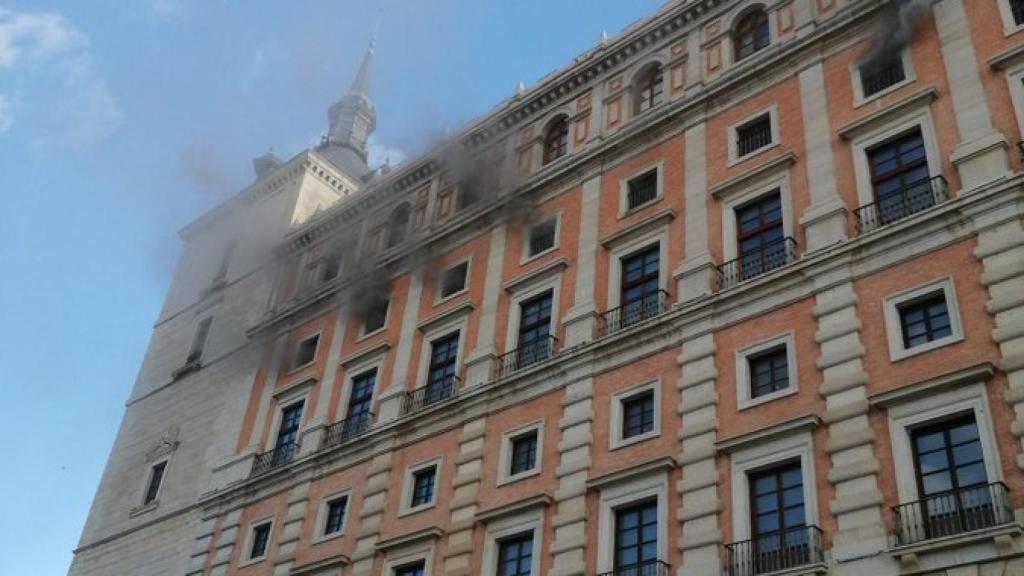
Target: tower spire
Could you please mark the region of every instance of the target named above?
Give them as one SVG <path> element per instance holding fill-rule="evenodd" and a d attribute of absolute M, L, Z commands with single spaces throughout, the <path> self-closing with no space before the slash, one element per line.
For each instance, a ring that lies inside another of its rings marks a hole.
<path fill-rule="evenodd" d="M 376 115 L 370 96 L 372 72 L 377 36 L 375 29 L 357 73 L 347 94 L 329 108 L 328 113 L 329 128 L 327 137 L 318 150 L 339 168 L 356 178 L 364 178 L 370 171 L 367 162 L 367 142 L 376 125 Z"/>

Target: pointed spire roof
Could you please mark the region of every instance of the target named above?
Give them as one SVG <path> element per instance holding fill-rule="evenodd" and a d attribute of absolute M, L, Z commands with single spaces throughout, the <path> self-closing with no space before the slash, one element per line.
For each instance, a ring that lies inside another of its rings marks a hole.
<path fill-rule="evenodd" d="M 358 94 L 368 98 L 371 84 L 376 38 L 376 30 L 373 36 L 363 58 L 361 65 L 349 91 L 350 94 Z"/>
<path fill-rule="evenodd" d="M 324 141 L 317 149 L 339 168 L 355 178 L 363 178 L 371 172 L 367 164 L 368 153 L 367 148 L 369 135 L 373 132 L 376 126 L 376 114 L 369 95 L 376 41 L 376 30 L 374 32 L 359 69 L 348 93 L 328 109 L 328 134 Z"/>

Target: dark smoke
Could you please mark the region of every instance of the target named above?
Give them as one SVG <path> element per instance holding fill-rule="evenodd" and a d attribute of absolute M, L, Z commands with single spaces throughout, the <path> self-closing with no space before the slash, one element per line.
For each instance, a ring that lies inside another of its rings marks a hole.
<path fill-rule="evenodd" d="M 878 16 L 878 22 L 873 35 L 872 44 L 864 65 L 868 71 L 874 71 L 884 66 L 892 58 L 898 55 L 912 40 L 931 11 L 931 0 L 891 0 L 883 9 Z"/>

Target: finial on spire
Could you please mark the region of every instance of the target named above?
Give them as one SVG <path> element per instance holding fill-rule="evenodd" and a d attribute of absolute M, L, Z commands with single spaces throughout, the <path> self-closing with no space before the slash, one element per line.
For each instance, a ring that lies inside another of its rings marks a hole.
<path fill-rule="evenodd" d="M 606 30 L 602 30 L 599 40 L 599 44 L 602 46 L 606 45 L 608 42 L 608 34 Z"/>
<path fill-rule="evenodd" d="M 516 87 L 515 94 L 516 98 L 522 97 L 525 93 L 525 85 L 523 81 L 519 80 Z"/>

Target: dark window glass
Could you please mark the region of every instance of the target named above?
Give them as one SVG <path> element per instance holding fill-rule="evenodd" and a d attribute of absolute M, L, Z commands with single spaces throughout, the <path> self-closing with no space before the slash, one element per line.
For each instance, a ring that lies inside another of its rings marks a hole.
<path fill-rule="evenodd" d="M 1019 26 L 1024 25 L 1024 0 L 1009 0 L 1010 7 L 1015 25 Z"/>
<path fill-rule="evenodd" d="M 646 249 L 622 259 L 622 281 L 621 300 L 623 305 L 646 300 L 656 300 L 659 287 L 659 270 L 660 246 L 656 244 Z"/>
<path fill-rule="evenodd" d="M 655 169 L 636 177 L 632 178 L 627 185 L 627 208 L 631 210 L 643 205 L 654 200 L 657 196 L 657 170 Z"/>
<path fill-rule="evenodd" d="M 384 299 L 374 304 L 364 313 L 363 325 L 363 331 L 365 335 L 383 328 L 386 322 L 389 305 L 389 299 Z"/>
<path fill-rule="evenodd" d="M 427 504 L 433 501 L 436 472 L 436 467 L 432 466 L 418 471 L 413 474 L 413 486 L 412 497 L 410 507 L 414 507 Z"/>
<path fill-rule="evenodd" d="M 784 567 L 807 555 L 809 542 L 808 531 L 804 528 L 806 523 L 802 472 L 800 463 L 796 462 L 765 470 L 750 475 L 751 520 L 753 539 L 754 567 L 757 573 L 773 571 Z"/>
<path fill-rule="evenodd" d="M 308 338 L 300 342 L 296 350 L 293 363 L 293 367 L 299 367 L 311 363 L 315 358 L 319 341 L 319 334 Z"/>
<path fill-rule="evenodd" d="M 374 390 L 376 382 L 377 371 L 374 369 L 356 376 L 353 380 L 347 416 L 348 419 L 355 420 L 366 418 L 371 410 Z"/>
<path fill-rule="evenodd" d="M 777 348 L 748 357 L 751 389 L 750 393 L 752 399 L 777 391 L 789 388 L 788 359 L 786 346 Z"/>
<path fill-rule="evenodd" d="M 652 389 L 629 397 L 622 400 L 622 412 L 623 416 L 622 427 L 622 438 L 625 439 L 652 431 L 654 427 L 654 393 Z"/>
<path fill-rule="evenodd" d="M 333 251 L 324 256 L 321 277 L 321 282 L 327 282 L 336 278 L 340 272 L 342 256 L 339 252 Z"/>
<path fill-rule="evenodd" d="M 555 243 L 555 237 L 557 225 L 557 220 L 553 218 L 549 220 L 536 225 L 530 228 L 529 237 L 529 256 L 533 256 L 553 247 Z"/>
<path fill-rule="evenodd" d="M 150 476 L 145 495 L 143 504 L 150 504 L 156 500 L 166 467 L 167 462 L 165 461 L 156 464 L 151 469 Z"/>
<path fill-rule="evenodd" d="M 639 78 L 637 85 L 637 96 L 638 94 L 637 109 L 638 112 L 643 112 L 660 104 L 663 99 L 663 70 L 661 65 L 654 65 Z"/>
<path fill-rule="evenodd" d="M 410 212 L 410 208 L 408 203 L 402 203 L 395 208 L 391 214 L 387 223 L 386 239 L 386 247 L 389 248 L 396 246 L 405 239 L 405 235 L 409 226 Z"/>
<path fill-rule="evenodd" d="M 529 533 L 499 541 L 497 576 L 529 576 L 531 572 L 531 567 L 533 551 L 533 533 Z"/>
<path fill-rule="evenodd" d="M 511 439 L 511 454 L 510 475 L 514 475 L 533 470 L 536 466 L 538 433 L 536 429 Z"/>
<path fill-rule="evenodd" d="M 861 67 L 860 74 L 863 95 L 867 97 L 877 93 L 906 79 L 902 56 L 899 52 L 877 62 L 870 62 Z"/>
<path fill-rule="evenodd" d="M 263 557 L 266 553 L 270 535 L 271 523 L 267 522 L 259 525 L 253 529 L 252 542 L 249 558 L 251 559 Z"/>
<path fill-rule="evenodd" d="M 917 129 L 867 150 L 874 193 L 880 222 L 886 224 L 933 206 L 936 201 L 931 185 L 925 147 L 920 130 Z"/>
<path fill-rule="evenodd" d="M 628 569 L 642 563 L 658 560 L 658 534 L 657 501 L 653 500 L 644 503 L 616 510 L 615 517 L 615 535 L 614 566 L 615 570 Z"/>
<path fill-rule="evenodd" d="M 461 291 L 465 288 L 468 266 L 468 262 L 463 262 L 450 268 L 445 271 L 442 278 L 441 297 L 448 297 Z"/>
<path fill-rule="evenodd" d="M 186 359 L 186 363 L 198 362 L 201 358 L 202 354 L 210 329 L 212 322 L 212 317 L 207 317 L 201 321 L 197 327 L 189 352 Z"/>
<path fill-rule="evenodd" d="M 329 502 L 327 506 L 327 515 L 324 528 L 324 534 L 327 535 L 336 533 L 342 530 L 346 510 L 348 501 L 347 497 L 343 496 Z"/>
<path fill-rule="evenodd" d="M 899 305 L 898 309 L 904 346 L 907 349 L 951 335 L 951 326 L 944 292 L 940 291 L 917 300 Z"/>
<path fill-rule="evenodd" d="M 432 342 L 428 379 L 428 386 L 450 386 L 456 374 L 459 337 L 459 332 L 448 335 Z"/>
<path fill-rule="evenodd" d="M 770 270 L 785 262 L 785 246 L 782 216 L 781 195 L 777 190 L 736 209 L 737 229 L 737 241 L 740 263 L 740 279 L 750 278 Z"/>
<path fill-rule="evenodd" d="M 736 128 L 736 145 L 737 157 L 742 157 L 771 144 L 773 140 L 772 134 L 770 114 L 767 113 Z"/>
<path fill-rule="evenodd" d="M 517 367 L 522 367 L 544 359 L 550 355 L 551 349 L 549 334 L 550 329 L 552 302 L 552 293 L 548 291 L 521 304 L 521 314 L 518 339 L 517 358 Z"/>
<path fill-rule="evenodd" d="M 281 422 L 277 437 L 276 446 L 278 448 L 288 447 L 296 444 L 301 424 L 304 402 L 298 402 L 285 408 L 282 412 Z"/>
<path fill-rule="evenodd" d="M 555 120 L 549 127 L 545 135 L 543 162 L 546 164 L 565 155 L 567 151 L 568 133 L 568 123 L 566 117 L 562 116 Z"/>
<path fill-rule="evenodd" d="M 739 61 L 768 46 L 770 39 L 770 32 L 767 14 L 763 10 L 757 9 L 744 16 L 737 25 L 734 34 L 734 60 Z"/>
<path fill-rule="evenodd" d="M 403 566 L 395 569 L 394 574 L 396 576 L 424 576 L 425 572 L 425 565 L 423 561 Z"/>

